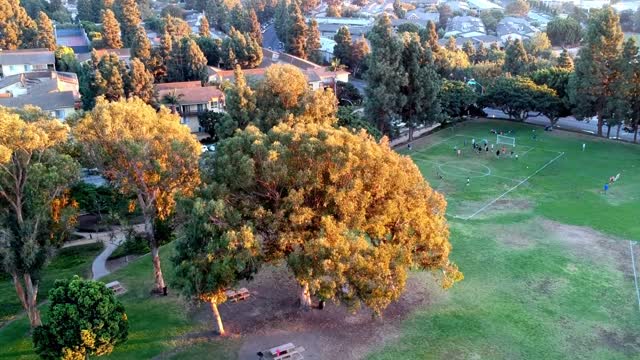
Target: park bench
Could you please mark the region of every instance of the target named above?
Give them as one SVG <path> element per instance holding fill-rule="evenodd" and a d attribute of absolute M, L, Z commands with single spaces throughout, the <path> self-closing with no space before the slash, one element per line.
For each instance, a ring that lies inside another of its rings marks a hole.
<path fill-rule="evenodd" d="M 107 284 L 106 283 L 106 287 L 112 290 L 115 294 L 116 295 L 120 295 L 125 293 L 126 291 L 126 289 L 118 282 L 120 281 L 114 281 Z"/>
<path fill-rule="evenodd" d="M 242 300 L 246 300 L 250 295 L 250 294 L 247 288 L 242 288 L 237 291 L 231 290 L 227 290 L 226 293 L 227 298 L 233 302 L 237 302 Z"/>

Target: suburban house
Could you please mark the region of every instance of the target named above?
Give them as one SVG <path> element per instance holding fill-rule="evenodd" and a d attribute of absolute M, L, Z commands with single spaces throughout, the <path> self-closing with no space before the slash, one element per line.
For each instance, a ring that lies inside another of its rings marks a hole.
<path fill-rule="evenodd" d="M 260 79 L 264 76 L 266 69 L 273 64 L 288 64 L 297 67 L 304 74 L 308 81 L 309 86 L 312 90 L 316 90 L 324 88 L 334 88 L 337 82 L 348 82 L 349 72 L 342 70 L 332 71 L 327 67 L 287 54 L 263 48 L 263 60 L 258 68 L 242 70 L 247 78 Z M 220 83 L 224 81 L 233 81 L 234 77 L 233 70 L 225 70 L 213 67 L 209 67 L 209 81 Z"/>
<path fill-rule="evenodd" d="M 500 38 L 492 35 L 479 35 L 481 36 L 476 36 L 464 38 L 454 38 L 457 48 L 461 49 L 466 41 L 471 41 L 475 48 L 481 43 L 482 43 L 484 47 L 489 47 L 494 44 L 501 46 Z M 447 46 L 448 42 L 449 42 L 449 38 L 445 38 L 438 40 L 439 45 L 443 46 Z"/>
<path fill-rule="evenodd" d="M 324 37 L 332 39 L 341 27 L 345 26 L 349 29 L 352 39 L 358 38 L 366 34 L 371 28 L 371 26 L 350 25 L 332 24 L 319 24 L 318 29 L 322 37 Z"/>
<path fill-rule="evenodd" d="M 504 17 L 498 24 L 496 30 L 497 33 L 503 43 L 509 39 L 513 40 L 517 39 L 524 40 L 529 39 L 537 33 L 541 31 L 530 24 L 526 19 L 517 17 Z"/>
<path fill-rule="evenodd" d="M 126 64 L 130 64 L 131 57 L 130 48 L 123 48 L 121 49 L 99 49 L 93 50 L 96 54 L 97 58 L 99 59 L 108 54 L 116 54 L 120 60 L 124 61 Z M 89 53 L 77 54 L 76 56 L 77 60 L 81 63 L 87 62 L 87 61 L 91 60 L 92 54 L 91 52 Z"/>
<path fill-rule="evenodd" d="M 503 10 L 505 9 L 501 6 L 495 3 L 488 0 L 467 0 L 467 1 L 469 5 L 470 9 L 475 10 L 479 12 L 490 10 Z"/>
<path fill-rule="evenodd" d="M 0 77 L 3 77 L 36 71 L 55 70 L 55 57 L 54 52 L 46 49 L 21 49 L 19 50 L 0 50 Z"/>
<path fill-rule="evenodd" d="M 33 72 L 7 76 L 0 80 L 0 106 L 15 108 L 21 108 L 27 105 L 31 105 L 36 106 L 49 113 L 56 118 L 63 120 L 80 107 L 80 100 L 79 85 L 77 75 L 73 73 L 50 71 L 43 71 L 41 72 Z"/>
<path fill-rule="evenodd" d="M 477 17 L 467 16 L 457 16 L 450 19 L 449 20 L 447 25 L 446 32 L 443 38 L 456 37 L 473 37 L 477 36 L 486 35 L 486 31 L 483 23 L 481 19 Z"/>
<path fill-rule="evenodd" d="M 154 85 L 157 95 L 157 100 L 180 115 L 181 123 L 189 127 L 192 133 L 196 133 L 200 139 L 208 136 L 199 125 L 198 115 L 207 111 L 224 112 L 224 93 L 216 87 L 212 86 L 202 86 L 200 81 L 189 81 L 187 82 L 162 83 Z"/>

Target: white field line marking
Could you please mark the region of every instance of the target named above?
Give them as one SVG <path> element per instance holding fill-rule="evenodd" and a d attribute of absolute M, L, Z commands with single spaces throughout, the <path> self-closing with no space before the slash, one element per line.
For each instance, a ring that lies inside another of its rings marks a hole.
<path fill-rule="evenodd" d="M 531 147 L 531 148 L 523 153 L 522 156 L 526 155 L 526 154 L 535 148 L 536 147 Z"/>
<path fill-rule="evenodd" d="M 629 241 L 629 246 L 631 255 L 633 272 L 634 274 L 634 279 L 636 291 L 636 295 L 637 295 L 639 310 L 640 308 L 640 291 L 638 285 L 636 268 L 635 263 L 635 259 L 633 251 L 633 245 L 631 241 Z"/>
<path fill-rule="evenodd" d="M 490 176 L 514 182 L 520 181 L 520 179 L 514 179 L 497 175 L 491 174 L 491 170 L 488 166 L 489 173 L 487 173 L 475 170 L 468 169 L 463 167 L 459 167 L 454 165 L 450 165 L 450 163 L 441 164 L 436 161 L 417 157 L 413 157 L 413 160 L 416 161 L 432 163 L 436 166 L 442 171 L 442 167 L 448 167 L 482 175 L 478 177 L 483 177 Z"/>
<path fill-rule="evenodd" d="M 517 188 L 532 177 L 534 176 L 565 154 L 560 152 L 560 154 L 548 162 L 540 168 L 526 178 L 521 181 L 517 184 L 484 206 L 468 217 L 467 216 L 466 221 L 471 219 L 484 210 Z"/>

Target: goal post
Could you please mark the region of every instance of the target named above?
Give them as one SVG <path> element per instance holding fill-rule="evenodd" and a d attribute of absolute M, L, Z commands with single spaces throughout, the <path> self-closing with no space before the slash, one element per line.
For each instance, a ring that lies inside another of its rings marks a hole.
<path fill-rule="evenodd" d="M 509 145 L 513 147 L 517 146 L 516 145 L 516 140 L 514 137 L 510 137 L 502 135 L 497 135 L 496 144 L 500 144 Z"/>

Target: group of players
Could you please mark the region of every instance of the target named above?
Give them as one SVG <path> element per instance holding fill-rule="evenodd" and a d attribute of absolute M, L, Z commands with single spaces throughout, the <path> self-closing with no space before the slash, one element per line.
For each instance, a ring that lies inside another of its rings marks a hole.
<path fill-rule="evenodd" d="M 473 151 L 478 154 L 487 153 L 491 150 L 493 153 L 494 144 L 489 144 L 487 140 L 484 138 L 482 144 L 478 142 L 477 143 L 474 137 L 471 142 Z M 518 159 L 519 155 L 514 153 L 512 148 L 509 153 L 506 148 L 507 147 L 503 146 L 497 149 L 495 153 L 497 158 L 499 158 L 502 156 L 508 156 L 512 158 Z M 458 157 L 462 156 L 462 149 L 455 145 L 454 150 Z M 467 147 L 467 141 L 465 138 L 464 142 L 464 146 Z"/>

